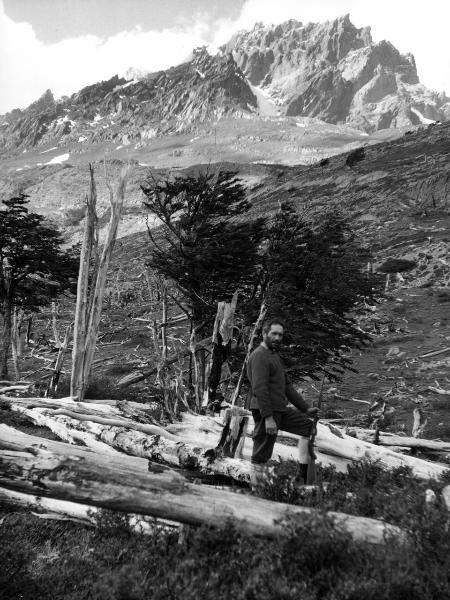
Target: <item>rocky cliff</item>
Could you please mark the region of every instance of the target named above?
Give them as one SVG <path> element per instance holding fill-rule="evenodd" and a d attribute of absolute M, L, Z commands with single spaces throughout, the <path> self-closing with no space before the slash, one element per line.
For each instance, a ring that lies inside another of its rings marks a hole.
<path fill-rule="evenodd" d="M 345 123 L 369 132 L 387 128 L 424 124 L 437 120 L 450 119 L 450 99 L 426 88 L 419 81 L 414 58 L 411 54 L 401 55 L 390 42 L 373 43 L 369 27 L 357 29 L 347 16 L 322 24 L 309 23 L 305 25 L 293 19 L 277 26 L 255 25 L 254 30 L 238 32 L 222 49 L 224 53 L 232 53 L 237 63 L 253 85 L 261 88 L 278 106 L 281 114 L 317 117 L 331 123 Z"/>
<path fill-rule="evenodd" d="M 194 51 L 192 60 L 168 70 L 150 74 L 139 80 L 127 81 L 116 76 L 109 80 L 85 88 L 70 97 L 56 101 L 49 89 L 41 99 L 24 110 L 14 110 L 0 118 L 0 145 L 4 152 L 12 152 L 50 143 L 57 143 L 63 138 L 65 143 L 75 142 L 100 143 L 106 141 L 116 141 L 120 144 L 140 143 L 160 135 L 187 130 L 194 123 L 255 110 L 257 102 L 246 79 L 231 56 L 211 56 L 202 48 Z"/>

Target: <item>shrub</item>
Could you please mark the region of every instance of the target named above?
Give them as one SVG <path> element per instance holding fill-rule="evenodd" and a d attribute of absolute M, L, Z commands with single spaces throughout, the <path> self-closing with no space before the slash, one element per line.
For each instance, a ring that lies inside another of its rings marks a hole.
<path fill-rule="evenodd" d="M 349 153 L 346 159 L 346 165 L 350 167 L 351 168 L 357 163 L 365 159 L 365 148 L 361 147 L 354 150 Z"/>

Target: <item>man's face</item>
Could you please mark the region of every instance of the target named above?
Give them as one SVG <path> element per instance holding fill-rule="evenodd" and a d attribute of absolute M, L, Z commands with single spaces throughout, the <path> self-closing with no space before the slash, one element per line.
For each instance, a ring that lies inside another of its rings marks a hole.
<path fill-rule="evenodd" d="M 277 350 L 280 348 L 283 337 L 284 331 L 282 325 L 278 324 L 273 324 L 268 332 L 264 334 L 264 341 L 269 349 L 273 350 Z"/>

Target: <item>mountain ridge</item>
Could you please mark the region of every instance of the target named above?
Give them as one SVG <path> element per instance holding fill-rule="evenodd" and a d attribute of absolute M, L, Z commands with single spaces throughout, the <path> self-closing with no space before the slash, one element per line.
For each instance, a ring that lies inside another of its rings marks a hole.
<path fill-rule="evenodd" d="M 450 99 L 420 84 L 413 54 L 402 55 L 389 41 L 373 42 L 369 27 L 357 29 L 351 22 L 348 14 L 332 21 L 305 24 L 292 19 L 279 25 L 265 26 L 257 23 L 253 30 L 237 32 L 221 49 L 225 52 L 231 52 L 237 63 L 253 85 L 262 86 L 278 105 L 282 114 L 318 117 L 330 123 L 345 123 L 370 133 L 378 129 L 415 125 L 432 120 L 446 120 L 450 118 Z"/>
<path fill-rule="evenodd" d="M 283 118 L 295 117 L 310 118 L 372 134 L 380 130 L 417 126 L 450 118 L 450 99 L 426 88 L 419 81 L 414 59 L 411 55 L 402 55 L 388 42 L 373 43 L 369 28 L 356 29 L 347 15 L 333 21 L 303 25 L 300 21 L 291 20 L 276 26 L 255 25 L 254 30 L 236 33 L 217 55 L 210 55 L 205 47 L 195 49 L 191 60 L 169 69 L 152 73 L 138 79 L 127 80 L 118 76 L 86 87 L 73 95 L 56 100 L 50 90 L 25 110 L 15 109 L 0 117 L 0 145 L 3 157 L 9 157 L 34 148 L 71 145 L 74 152 L 83 153 L 89 146 L 105 143 L 148 149 L 155 139 L 196 131 L 204 124 L 212 128 L 223 118 L 253 121 L 255 131 L 269 116 Z"/>

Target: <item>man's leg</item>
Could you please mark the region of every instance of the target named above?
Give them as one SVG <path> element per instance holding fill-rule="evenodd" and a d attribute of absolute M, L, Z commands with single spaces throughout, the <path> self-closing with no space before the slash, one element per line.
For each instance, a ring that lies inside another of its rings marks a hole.
<path fill-rule="evenodd" d="M 261 482 L 264 476 L 264 471 L 266 464 L 272 455 L 275 442 L 277 435 L 267 435 L 265 427 L 265 420 L 261 415 L 260 410 L 252 410 L 252 413 L 255 424 L 252 438 L 253 440 L 253 450 L 251 460 L 251 481 L 252 487 L 254 487 Z"/>
<path fill-rule="evenodd" d="M 301 473 L 304 480 L 306 482 L 307 471 L 310 458 L 309 453 L 309 439 L 311 432 L 313 423 L 312 419 L 307 416 L 296 409 L 288 409 L 286 412 L 282 413 L 282 416 L 279 428 L 284 431 L 301 436 L 298 443 L 299 459 L 301 467 Z"/>

